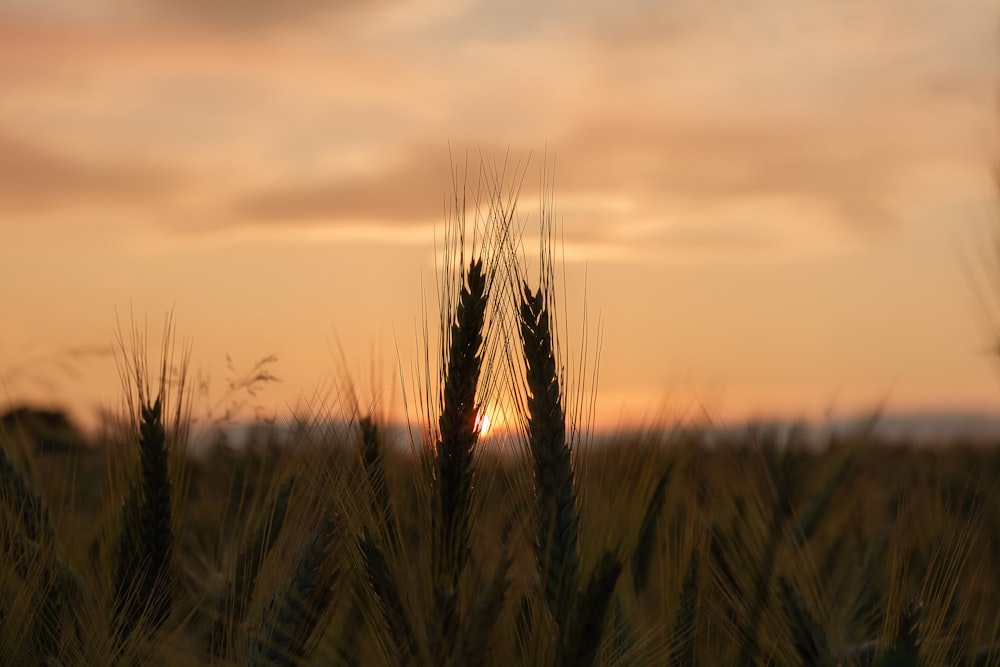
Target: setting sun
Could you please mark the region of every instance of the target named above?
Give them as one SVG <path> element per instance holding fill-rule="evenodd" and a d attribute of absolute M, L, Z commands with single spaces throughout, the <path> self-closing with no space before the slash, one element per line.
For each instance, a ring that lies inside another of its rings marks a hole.
<path fill-rule="evenodd" d="M 488 413 L 480 410 L 476 425 L 480 438 L 489 435 L 491 428 L 491 419 Z"/>

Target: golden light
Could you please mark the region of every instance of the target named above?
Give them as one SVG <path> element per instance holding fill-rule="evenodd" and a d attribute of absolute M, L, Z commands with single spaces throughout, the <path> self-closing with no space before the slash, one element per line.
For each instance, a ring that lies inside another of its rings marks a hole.
<path fill-rule="evenodd" d="M 477 417 L 476 426 L 480 437 L 483 437 L 489 434 L 491 426 L 491 420 L 489 414 L 484 410 L 480 410 Z"/>

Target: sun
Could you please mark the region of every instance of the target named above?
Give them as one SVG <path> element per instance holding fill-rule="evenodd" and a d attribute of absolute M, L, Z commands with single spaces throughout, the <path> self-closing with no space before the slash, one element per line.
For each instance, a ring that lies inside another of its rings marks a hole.
<path fill-rule="evenodd" d="M 489 415 L 485 410 L 480 410 L 477 416 L 476 425 L 479 436 L 483 437 L 489 434 L 491 429 L 491 419 Z"/>

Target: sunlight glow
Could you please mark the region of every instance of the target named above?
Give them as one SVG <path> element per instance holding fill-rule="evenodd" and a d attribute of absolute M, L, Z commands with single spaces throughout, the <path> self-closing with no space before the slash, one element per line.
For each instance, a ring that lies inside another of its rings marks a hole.
<path fill-rule="evenodd" d="M 480 437 L 484 437 L 488 435 L 491 429 L 491 419 L 487 411 L 481 410 L 477 416 L 476 425 Z"/>

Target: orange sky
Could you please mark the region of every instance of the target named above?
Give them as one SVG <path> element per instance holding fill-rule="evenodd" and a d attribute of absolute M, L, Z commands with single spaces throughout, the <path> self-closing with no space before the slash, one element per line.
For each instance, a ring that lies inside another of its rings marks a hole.
<path fill-rule="evenodd" d="M 679 2 L 484 2 L 476 0 L 287 1 L 269 0 L 12 0 L 0 7 L 0 269 L 0 390 L 8 401 L 29 399 L 72 404 L 81 416 L 118 401 L 120 389 L 107 347 L 131 310 L 156 330 L 172 306 L 180 337 L 193 341 L 193 369 L 212 378 L 212 403 L 223 391 L 227 353 L 240 370 L 271 354 L 281 383 L 264 388 L 253 403 L 280 416 L 332 390 L 342 375 L 338 343 L 366 401 L 377 395 L 387 413 L 399 411 L 399 365 L 407 378 L 417 353 L 423 294 L 434 309 L 434 231 L 440 236 L 452 187 L 448 152 L 530 161 L 520 202 L 531 239 L 544 153 L 555 154 L 555 208 L 563 226 L 569 338 L 580 338 L 585 293 L 591 342 L 603 326 L 596 419 L 603 426 L 684 411 L 701 402 L 716 419 L 768 416 L 817 418 L 886 404 L 889 410 L 997 409 L 1000 393 L 986 350 L 988 342 L 961 258 L 980 254 L 997 213 L 989 166 L 996 156 L 997 12 L 986 0 Z"/>

